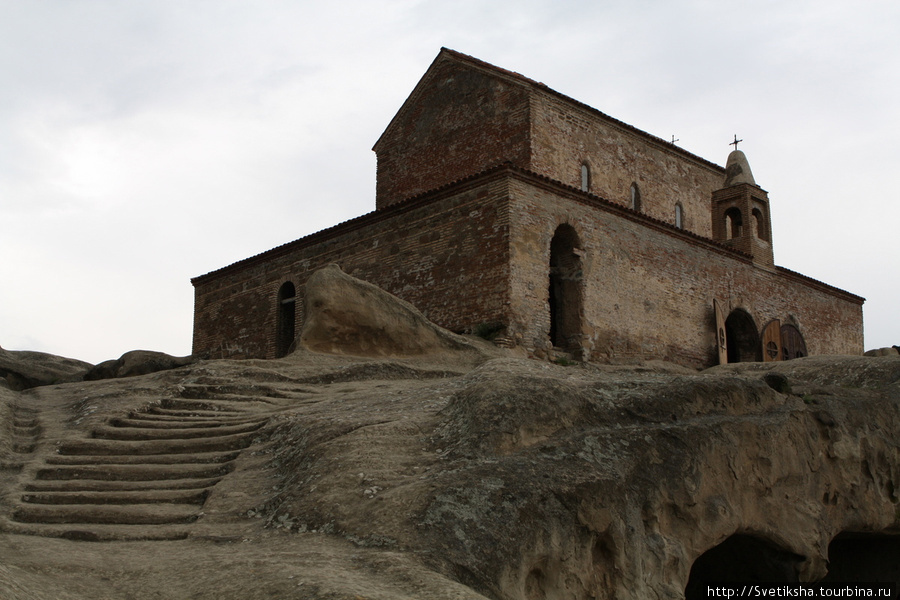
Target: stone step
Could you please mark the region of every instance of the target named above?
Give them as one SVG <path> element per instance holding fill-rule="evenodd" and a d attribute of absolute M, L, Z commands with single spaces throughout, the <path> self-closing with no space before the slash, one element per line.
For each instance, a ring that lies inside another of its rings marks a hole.
<path fill-rule="evenodd" d="M 21 426 L 14 424 L 12 433 L 17 436 L 26 437 L 37 437 L 41 432 L 41 426 L 37 424 L 30 426 Z"/>
<path fill-rule="evenodd" d="M 194 479 L 222 477 L 233 470 L 233 463 L 208 465 L 181 464 L 169 465 L 90 465 L 68 466 L 53 466 L 38 469 L 35 473 L 35 480 L 74 480 L 129 481 L 143 481 L 177 479 Z"/>
<path fill-rule="evenodd" d="M 21 498 L 22 503 L 35 504 L 153 504 L 161 503 L 203 505 L 210 492 L 209 488 L 188 490 L 155 490 L 133 491 L 87 491 L 65 492 L 34 492 L 24 494 Z"/>
<path fill-rule="evenodd" d="M 163 417 L 194 418 L 247 418 L 251 416 L 247 411 L 225 411 L 203 410 L 179 409 L 171 409 L 155 406 L 147 409 L 147 411 L 141 414 L 146 417 L 156 416 Z"/>
<path fill-rule="evenodd" d="M 69 440 L 60 444 L 57 450 L 58 455 L 141 455 L 174 454 L 206 452 L 221 452 L 244 449 L 252 443 L 252 435 L 245 433 L 217 437 L 205 438 L 158 440 L 118 440 L 96 439 Z"/>
<path fill-rule="evenodd" d="M 177 411 L 180 412 L 187 412 L 187 414 L 173 414 L 154 412 L 131 412 L 127 418 L 141 421 L 147 423 L 155 422 L 160 423 L 227 423 L 234 424 L 250 422 L 257 422 L 265 420 L 265 417 L 261 417 L 256 413 L 236 413 L 232 415 L 211 412 L 198 417 L 193 411 Z"/>
<path fill-rule="evenodd" d="M 70 505 L 28 504 L 21 504 L 13 511 L 12 520 L 24 523 L 69 524 L 122 524 L 145 525 L 184 524 L 195 522 L 199 517 L 199 510 L 197 506 L 181 504 L 145 504 L 123 505 L 90 504 Z"/>
<path fill-rule="evenodd" d="M 118 427 L 102 426 L 92 430 L 92 437 L 96 439 L 121 440 L 161 440 L 207 438 L 220 437 L 229 435 L 254 432 L 262 427 L 262 422 L 236 425 L 223 425 L 219 427 L 161 428 Z"/>
<path fill-rule="evenodd" d="M 132 481 L 92 480 L 49 480 L 45 481 L 35 480 L 24 485 L 23 489 L 28 492 L 75 492 L 86 491 L 109 492 L 144 491 L 206 489 L 214 486 L 223 478 L 218 477 L 214 478 L 194 478 L 159 480 Z"/>
<path fill-rule="evenodd" d="M 77 541 L 157 541 L 186 539 L 189 535 L 188 525 L 124 525 L 92 524 L 88 526 L 80 526 L 76 524 L 59 524 L 21 523 L 2 519 L 0 523 L 0 530 L 10 533 L 60 538 Z"/>
<path fill-rule="evenodd" d="M 199 410 L 217 413 L 245 413 L 258 409 L 251 402 L 218 400 L 200 400 L 171 398 L 162 401 L 161 408 L 168 409 L 195 411 Z"/>
<path fill-rule="evenodd" d="M 170 454 L 142 455 L 56 455 L 46 458 L 45 463 L 49 465 L 92 465 L 115 464 L 215 464 L 233 461 L 239 456 L 240 451 L 230 452 L 213 452 Z"/>
<path fill-rule="evenodd" d="M 12 446 L 12 452 L 20 454 L 29 454 L 33 453 L 36 447 L 36 442 L 32 440 L 24 441 L 18 440 L 14 440 Z"/>
<path fill-rule="evenodd" d="M 122 428 L 165 429 L 174 429 L 183 428 L 187 429 L 198 428 L 205 428 L 210 429 L 233 426 L 252 424 L 263 425 L 264 419 L 249 420 L 245 418 L 240 420 L 219 418 L 215 419 L 148 419 L 136 417 L 128 418 L 113 418 L 108 421 L 109 426 Z"/>

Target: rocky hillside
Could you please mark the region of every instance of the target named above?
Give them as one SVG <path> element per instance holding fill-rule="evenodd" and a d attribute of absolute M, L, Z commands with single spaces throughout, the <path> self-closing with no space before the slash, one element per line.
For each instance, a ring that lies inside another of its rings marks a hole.
<path fill-rule="evenodd" d="M 342 348 L 371 348 L 371 327 L 365 345 L 329 346 L 327 354 L 302 348 L 284 360 L 204 361 L 140 376 L 0 391 L 0 599 L 172 598 L 451 599 L 640 599 L 697 597 L 696 588 L 715 580 L 900 580 L 900 357 L 814 357 L 781 363 L 724 365 L 700 373 L 665 363 L 563 366 L 516 357 L 473 339 L 435 337 L 433 343 L 365 357 L 342 355 Z M 323 318 L 301 337 L 313 346 L 338 322 L 388 323 L 391 319 L 344 315 L 338 320 Z M 406 312 L 405 326 L 419 317 Z"/>
<path fill-rule="evenodd" d="M 0 598 L 215 598 L 677 598 L 685 590 L 698 557 L 727 540 L 748 541 L 728 563 L 736 570 L 751 563 L 768 577 L 820 579 L 842 543 L 898 552 L 900 469 L 900 358 L 808 358 L 772 366 L 734 365 L 695 374 L 664 363 L 629 367 L 559 366 L 511 357 L 484 357 L 475 364 L 447 359 L 360 359 L 299 353 L 280 361 L 208 362 L 136 378 L 45 386 L 22 392 L 0 390 L 3 531 L 0 549 Z M 873 559 L 831 566 L 850 571 L 877 562 Z M 881 578 L 898 576 L 896 559 Z"/>

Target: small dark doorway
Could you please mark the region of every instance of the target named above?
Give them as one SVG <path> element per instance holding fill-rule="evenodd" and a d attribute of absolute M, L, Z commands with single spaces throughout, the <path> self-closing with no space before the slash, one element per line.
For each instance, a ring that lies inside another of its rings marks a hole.
<path fill-rule="evenodd" d="M 781 338 L 783 355 L 783 359 L 786 360 L 808 356 L 808 354 L 804 339 L 798 328 L 789 324 L 781 325 Z"/>
<path fill-rule="evenodd" d="M 568 351 L 577 350 L 581 345 L 582 283 L 583 276 L 580 244 L 577 234 L 572 226 L 564 224 L 558 227 L 551 241 L 550 250 L 549 291 L 550 321 L 550 339 L 554 346 Z"/>
<path fill-rule="evenodd" d="M 844 533 L 833 539 L 828 550 L 828 573 L 822 581 L 831 582 L 889 582 L 900 586 L 900 535 L 866 534 L 850 534 Z"/>
<path fill-rule="evenodd" d="M 743 582 L 749 583 L 756 582 L 787 583 L 798 582 L 798 567 L 804 558 L 769 542 L 751 535 L 735 534 L 698 557 L 693 564 L 685 591 L 685 600 L 703 599 L 707 598 L 707 587 L 716 584 Z"/>
<path fill-rule="evenodd" d="M 276 346 L 276 359 L 287 355 L 293 343 L 295 334 L 296 292 L 294 284 L 290 282 L 285 282 L 279 289 L 277 301 Z"/>
<path fill-rule="evenodd" d="M 748 312 L 742 309 L 734 309 L 725 321 L 725 327 L 727 342 L 728 363 L 762 361 L 759 334 L 754 321 Z"/>

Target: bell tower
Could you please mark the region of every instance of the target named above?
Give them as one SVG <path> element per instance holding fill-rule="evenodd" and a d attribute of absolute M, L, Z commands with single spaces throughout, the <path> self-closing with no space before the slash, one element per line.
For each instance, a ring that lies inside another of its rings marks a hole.
<path fill-rule="evenodd" d="M 751 255 L 754 263 L 763 268 L 774 268 L 771 222 L 767 192 L 756 184 L 744 153 L 736 149 L 727 158 L 724 187 L 712 193 L 713 212 L 713 236 L 715 240 Z M 740 140 L 735 137 L 735 149 Z"/>

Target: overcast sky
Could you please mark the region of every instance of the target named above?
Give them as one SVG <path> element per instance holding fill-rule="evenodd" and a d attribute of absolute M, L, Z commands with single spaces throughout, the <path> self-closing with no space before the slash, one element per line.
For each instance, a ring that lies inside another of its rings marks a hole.
<path fill-rule="evenodd" d="M 729 1 L 399 0 L 320 2 L 261 0 L 0 0 L 0 346 L 8 350 L 39 350 L 96 363 L 138 348 L 183 355 L 191 353 L 192 278 L 374 209 L 375 159 L 371 147 L 443 45 L 524 75 L 624 121 L 723 165 L 734 133 L 741 137 L 757 183 L 770 193 L 776 263 L 864 297 L 866 349 L 900 344 L 900 319 L 896 318 L 900 285 L 900 187 L 900 4 L 894 0 Z"/>

